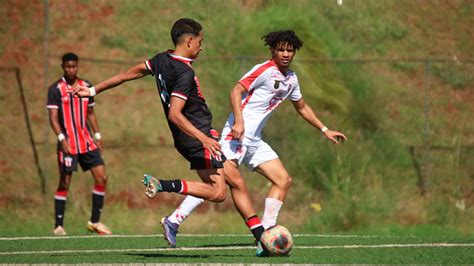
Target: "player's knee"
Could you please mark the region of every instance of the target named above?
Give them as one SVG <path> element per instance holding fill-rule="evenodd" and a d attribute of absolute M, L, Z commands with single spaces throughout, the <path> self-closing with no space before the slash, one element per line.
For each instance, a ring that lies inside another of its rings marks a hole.
<path fill-rule="evenodd" d="M 288 190 L 291 186 L 292 184 L 292 178 L 291 176 L 287 176 L 285 185 Z"/>
<path fill-rule="evenodd" d="M 102 180 L 104 183 L 104 185 L 107 184 L 108 178 L 107 174 L 106 176 L 105 174 L 102 179 Z"/>
<path fill-rule="evenodd" d="M 98 176 L 95 178 L 96 184 L 101 185 L 106 185 L 108 180 L 108 179 L 107 175 L 103 174 L 103 175 Z"/>
<path fill-rule="evenodd" d="M 283 178 L 282 178 L 278 181 L 277 186 L 284 190 L 288 190 L 291 186 L 292 182 L 292 177 L 288 175 Z"/>
<path fill-rule="evenodd" d="M 246 190 L 246 185 L 245 180 L 241 177 L 236 178 L 228 179 L 228 183 L 232 188 L 237 189 L 241 191 Z"/>
<path fill-rule="evenodd" d="M 225 187 L 224 189 L 216 190 L 212 196 L 210 200 L 210 201 L 217 202 L 223 202 L 226 198 L 226 192 Z"/>

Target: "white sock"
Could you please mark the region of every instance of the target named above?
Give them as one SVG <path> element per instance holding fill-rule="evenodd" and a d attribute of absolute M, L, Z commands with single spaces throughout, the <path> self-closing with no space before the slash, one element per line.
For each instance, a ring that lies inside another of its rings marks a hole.
<path fill-rule="evenodd" d="M 173 223 L 180 224 L 190 215 L 190 213 L 204 201 L 203 199 L 192 196 L 187 196 L 181 204 L 168 218 L 169 221 Z"/>
<path fill-rule="evenodd" d="M 265 229 L 266 229 L 272 226 L 276 225 L 276 222 L 278 215 L 283 203 L 279 200 L 274 198 L 266 198 L 265 201 L 265 206 L 264 213 L 262 219 L 262 224 Z"/>

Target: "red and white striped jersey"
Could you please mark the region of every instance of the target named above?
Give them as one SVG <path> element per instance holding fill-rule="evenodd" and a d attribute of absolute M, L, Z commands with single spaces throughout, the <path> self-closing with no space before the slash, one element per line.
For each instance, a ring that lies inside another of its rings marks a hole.
<path fill-rule="evenodd" d="M 74 97 L 73 92 L 72 94 L 73 89 L 66 81 L 64 77 L 63 77 L 51 85 L 48 90 L 47 109 L 58 109 L 61 130 L 69 144 L 71 154 L 80 154 L 95 150 L 97 147 L 92 138 L 89 127 L 87 123 L 87 117 L 88 107 L 93 107 L 95 104 L 93 97 Z M 77 79 L 78 85 L 88 86 L 92 86 L 87 80 Z"/>
<path fill-rule="evenodd" d="M 296 73 L 290 70 L 284 76 L 279 70 L 273 60 L 269 60 L 253 67 L 250 71 L 245 74 L 239 82 L 242 86 L 246 88 L 247 92 L 243 97 L 241 102 L 245 129 L 243 143 L 245 146 L 257 142 L 261 139 L 261 132 L 272 112 L 280 105 L 282 101 L 288 98 L 292 101 L 297 101 L 302 98 Z M 231 128 L 234 123 L 234 115 L 232 112 L 229 116 L 222 133 L 224 140 L 232 140 Z"/>

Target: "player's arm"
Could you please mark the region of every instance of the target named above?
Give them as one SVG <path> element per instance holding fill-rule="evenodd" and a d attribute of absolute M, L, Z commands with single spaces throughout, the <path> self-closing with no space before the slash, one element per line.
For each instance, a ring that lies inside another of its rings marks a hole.
<path fill-rule="evenodd" d="M 58 140 L 61 144 L 62 149 L 65 153 L 69 153 L 69 145 L 66 140 L 64 134 L 62 133 L 59 121 L 59 113 L 58 109 L 53 108 L 49 108 L 51 109 L 48 109 L 50 125 L 58 139 Z"/>
<path fill-rule="evenodd" d="M 141 78 L 145 76 L 151 74 L 144 63 L 140 63 L 104 81 L 93 87 L 89 88 L 86 86 L 77 86 L 75 89 L 75 94 L 81 97 L 93 96 L 96 94 L 106 90 L 112 88 L 116 87 L 125 82 Z"/>
<path fill-rule="evenodd" d="M 218 142 L 214 139 L 209 137 L 196 128 L 182 113 L 186 101 L 178 97 L 172 96 L 170 100 L 170 107 L 168 117 L 169 121 L 170 121 L 174 124 L 181 130 L 188 135 L 199 140 L 203 145 L 206 148 L 214 155 L 218 154 L 222 154 L 222 151 Z"/>
<path fill-rule="evenodd" d="M 230 100 L 232 107 L 234 115 L 234 125 L 232 126 L 232 130 L 233 138 L 236 139 L 241 139 L 244 135 L 245 130 L 243 117 L 242 112 L 242 107 L 241 103 L 242 97 L 247 91 L 245 87 L 241 84 L 237 83 L 231 91 L 230 96 Z"/>
<path fill-rule="evenodd" d="M 347 140 L 346 136 L 339 132 L 327 129 L 327 128 L 318 118 L 310 106 L 306 104 L 303 98 L 296 101 L 292 101 L 294 107 L 299 114 L 303 118 L 314 127 L 322 131 L 326 138 L 337 144 L 341 141 Z"/>
<path fill-rule="evenodd" d="M 93 107 L 88 107 L 87 112 L 87 119 L 94 133 L 94 137 L 95 141 L 99 147 L 100 151 L 104 150 L 103 149 L 103 145 L 102 138 L 100 132 L 97 118 L 95 114 L 94 109 Z"/>

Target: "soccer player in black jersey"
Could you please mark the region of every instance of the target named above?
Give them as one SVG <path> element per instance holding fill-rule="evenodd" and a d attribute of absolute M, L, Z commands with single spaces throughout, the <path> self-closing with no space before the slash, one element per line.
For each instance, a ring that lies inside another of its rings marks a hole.
<path fill-rule="evenodd" d="M 226 192 L 223 168 L 224 157 L 218 142 L 218 133 L 211 128 L 212 115 L 202 94 L 198 79 L 191 65 L 192 61 L 197 58 L 202 49 L 201 45 L 204 38 L 201 24 L 191 19 L 182 18 L 176 21 L 171 30 L 171 37 L 176 49 L 159 53 L 150 59 L 112 77 L 100 83 L 94 87 L 82 86 L 76 86 L 75 94 L 81 97 L 93 96 L 108 89 L 113 88 L 125 82 L 144 77 L 151 74 L 155 77 L 158 91 L 173 138 L 175 146 L 179 153 L 190 162 L 191 169 L 195 170 L 203 182 L 195 181 L 187 181 L 183 179 L 171 180 L 158 179 L 146 174 L 143 181 L 146 187 L 147 197 L 154 198 L 158 192 L 172 192 L 196 196 L 210 201 L 221 202 L 226 198 Z"/>
<path fill-rule="evenodd" d="M 95 104 L 93 97 L 81 98 L 74 97 L 73 92 L 73 87 L 79 85 L 91 86 L 89 82 L 78 77 L 78 56 L 72 53 L 65 53 L 62 58 L 62 62 L 61 66 L 64 72 L 63 76 L 49 87 L 48 92 L 47 106 L 49 114 L 49 118 L 51 126 L 58 139 L 57 151 L 58 155 L 58 163 L 60 175 L 59 185 L 55 194 L 55 228 L 53 232 L 56 235 L 67 235 L 63 225 L 66 201 L 69 187 L 71 180 L 73 171 L 77 171 L 77 164 L 79 163 L 84 171 L 90 170 L 95 180 L 95 184 L 92 195 L 92 211 L 91 218 L 87 225 L 87 230 L 101 234 L 111 234 L 111 231 L 103 224 L 99 222 L 104 200 L 107 178 L 103 161 L 100 152 L 102 143 L 97 120 L 93 108 Z M 91 136 L 90 129 L 87 122 L 90 124 L 94 132 L 95 141 Z"/>

